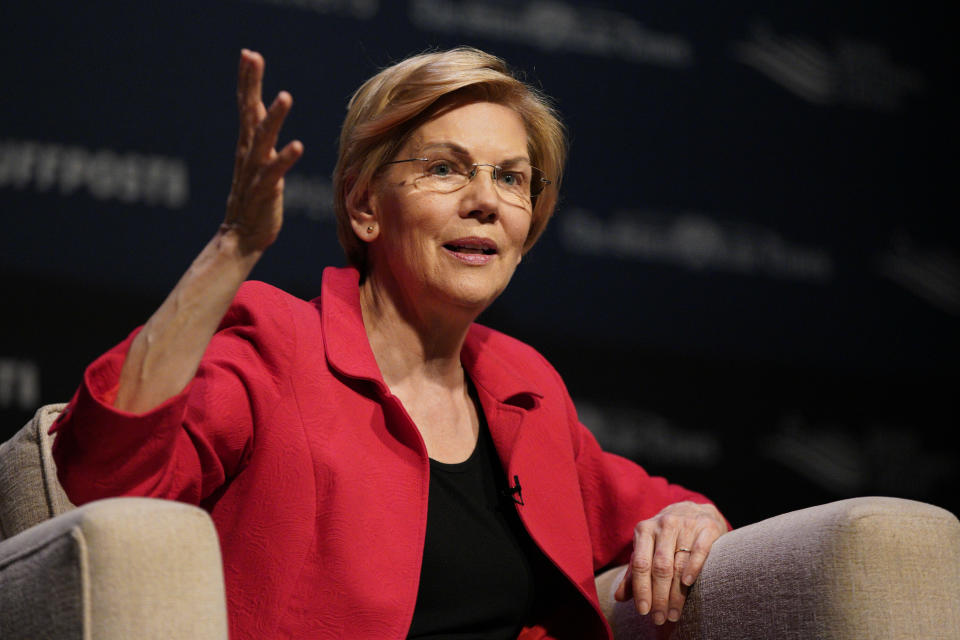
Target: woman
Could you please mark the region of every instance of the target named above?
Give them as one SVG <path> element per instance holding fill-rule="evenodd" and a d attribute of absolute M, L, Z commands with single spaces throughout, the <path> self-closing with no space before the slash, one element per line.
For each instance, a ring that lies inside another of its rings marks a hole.
<path fill-rule="evenodd" d="M 117 495 L 155 496 L 198 504 L 210 511 L 221 539 L 232 638 L 404 638 L 608 637 L 593 577 L 599 570 L 629 563 L 601 578 L 601 591 L 629 601 L 659 624 L 676 618 L 713 542 L 728 526 L 706 498 L 648 475 L 633 463 L 603 452 L 580 422 L 560 378 L 539 353 L 473 321 L 504 290 L 523 255 L 538 238 L 555 206 L 565 152 L 562 126 L 543 98 L 510 75 L 502 60 L 465 48 L 413 57 L 376 74 L 353 95 L 343 128 L 335 180 L 339 235 L 351 268 L 324 270 L 319 299 L 303 302 L 265 284 L 243 282 L 281 228 L 283 176 L 304 151 L 297 140 L 276 151 L 277 136 L 293 100 L 282 91 L 267 110 L 261 101 L 262 56 L 246 50 L 241 55 L 238 85 L 240 131 L 225 223 L 145 326 L 87 368 L 83 383 L 59 422 L 54 450 L 61 482 L 76 503 Z"/>

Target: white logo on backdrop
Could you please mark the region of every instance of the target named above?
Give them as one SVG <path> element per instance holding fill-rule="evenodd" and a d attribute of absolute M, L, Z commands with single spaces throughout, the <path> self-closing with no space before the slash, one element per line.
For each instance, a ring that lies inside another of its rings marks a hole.
<path fill-rule="evenodd" d="M 825 47 L 808 38 L 774 34 L 766 25 L 754 28 L 750 39 L 734 44 L 734 58 L 755 69 L 798 97 L 816 105 L 840 105 L 884 111 L 893 111 L 899 109 L 908 95 L 921 92 L 926 85 L 922 74 L 915 70 L 892 62 L 889 52 L 877 45 L 853 39 L 838 39 L 832 48 Z"/>
<path fill-rule="evenodd" d="M 862 445 L 840 424 L 822 424 L 812 428 L 798 415 L 789 415 L 782 419 L 774 432 L 759 443 L 761 453 L 795 471 L 819 485 L 839 495 L 851 495 L 866 487 L 869 475 L 869 468 L 862 451 Z"/>
<path fill-rule="evenodd" d="M 892 492 L 898 495 L 921 495 L 956 476 L 958 452 L 955 447 L 929 448 L 915 427 L 875 423 L 856 429 L 848 425 L 836 423 L 810 423 L 802 416 L 791 413 L 783 416 L 771 435 L 760 441 L 759 449 L 762 454 L 788 467 L 815 484 L 839 495 L 854 495 L 868 491 Z M 934 433 L 937 425 L 928 425 Z"/>
<path fill-rule="evenodd" d="M 36 362 L 6 358 L 0 358 L 0 409 L 15 407 L 21 410 L 32 410 L 38 407 L 40 399 L 40 369 Z"/>
<path fill-rule="evenodd" d="M 279 5 L 307 10 L 325 14 L 334 13 L 361 19 L 369 19 L 375 16 L 379 10 L 379 0 L 247 0 L 264 4 Z"/>
<path fill-rule="evenodd" d="M 127 152 L 119 152 L 108 149 L 89 150 L 82 147 L 27 141 L 0 140 L 0 188 L 9 188 L 70 196 L 82 190 L 99 200 L 116 200 L 130 204 L 136 203 L 174 208 L 184 207 L 189 197 L 189 176 L 188 167 L 184 159 Z"/>
<path fill-rule="evenodd" d="M 936 250 L 918 248 L 906 235 L 895 238 L 893 249 L 881 254 L 877 262 L 880 273 L 937 308 L 953 315 L 960 315 L 960 260 L 955 252 L 944 249 Z"/>
<path fill-rule="evenodd" d="M 334 221 L 333 194 L 333 187 L 332 182 L 328 177 L 291 173 L 284 178 L 284 214 L 290 216 L 301 216 L 316 221 Z"/>
<path fill-rule="evenodd" d="M 596 404 L 578 397 L 575 403 L 580 421 L 590 429 L 604 449 L 640 461 L 654 461 L 659 464 L 675 464 L 702 468 L 713 466 L 719 462 L 722 452 L 721 444 L 716 436 L 706 431 L 684 429 L 672 423 L 659 414 L 634 408 Z"/>
<path fill-rule="evenodd" d="M 608 220 L 582 208 L 571 207 L 559 219 L 561 244 L 570 253 L 677 265 L 692 270 L 726 271 L 818 283 L 830 281 L 834 273 L 834 261 L 824 249 L 797 245 L 787 241 L 773 230 L 751 226 L 722 223 L 702 213 L 685 212 L 674 215 L 643 211 L 617 211 Z"/>
<path fill-rule="evenodd" d="M 655 32 L 624 13 L 547 0 L 524 3 L 514 2 L 493 2 L 489 0 L 411 0 L 410 5 L 410 20 L 420 28 L 451 34 L 464 34 L 522 43 L 550 51 L 565 51 L 627 60 L 633 62 L 672 67 L 691 67 L 694 60 L 694 49 L 690 41 L 677 35 Z"/>

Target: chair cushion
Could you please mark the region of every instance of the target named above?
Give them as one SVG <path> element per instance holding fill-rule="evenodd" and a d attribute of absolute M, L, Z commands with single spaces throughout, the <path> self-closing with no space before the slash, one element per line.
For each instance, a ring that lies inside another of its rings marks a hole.
<path fill-rule="evenodd" d="M 59 484 L 51 454 L 51 438 L 47 432 L 65 404 L 52 404 L 40 408 L 29 422 L 8 441 L 0 445 L 0 540 L 11 537 L 41 522 L 74 508 Z"/>

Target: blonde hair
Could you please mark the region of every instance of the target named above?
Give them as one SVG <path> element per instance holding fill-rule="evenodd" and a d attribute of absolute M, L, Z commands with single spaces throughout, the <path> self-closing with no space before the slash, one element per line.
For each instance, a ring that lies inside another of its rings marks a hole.
<path fill-rule="evenodd" d="M 367 191 L 379 167 L 391 160 L 413 131 L 433 115 L 436 107 L 453 103 L 481 100 L 502 104 L 515 110 L 521 118 L 527 131 L 529 160 L 553 182 L 535 198 L 532 223 L 522 250 L 526 253 L 541 235 L 556 206 L 567 149 L 565 128 L 547 98 L 537 90 L 517 78 L 502 59 L 472 47 L 459 47 L 451 50 L 416 55 L 384 69 L 366 81 L 350 99 L 341 132 L 338 160 L 333 178 L 338 237 L 349 263 L 364 273 L 366 268 L 366 243 L 356 237 L 350 222 L 347 203 Z"/>

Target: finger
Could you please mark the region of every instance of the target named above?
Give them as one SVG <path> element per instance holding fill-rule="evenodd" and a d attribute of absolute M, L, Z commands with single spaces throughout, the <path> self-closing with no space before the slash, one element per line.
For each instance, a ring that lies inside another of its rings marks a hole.
<path fill-rule="evenodd" d="M 245 98 L 248 90 L 249 82 L 249 69 L 251 62 L 251 52 L 246 49 L 242 49 L 238 62 L 237 79 L 237 90 L 236 95 L 238 112 L 242 112 L 245 102 Z"/>
<path fill-rule="evenodd" d="M 265 162 L 270 158 L 270 153 L 276 145 L 281 127 L 292 106 L 292 97 L 285 91 L 281 91 L 275 99 L 266 115 L 256 128 L 251 154 L 258 164 Z"/>
<path fill-rule="evenodd" d="M 245 108 L 255 107 L 262 102 L 262 82 L 265 66 L 264 58 L 257 51 L 243 50 L 241 62 L 244 69 L 244 90 L 242 94 L 238 95 L 238 102 L 241 108 Z"/>
<path fill-rule="evenodd" d="M 636 608 L 640 615 L 646 615 L 650 612 L 652 604 L 651 577 L 652 565 L 655 545 L 653 535 L 645 528 L 641 528 L 635 531 L 634 548 L 631 558 L 629 571 L 631 576 L 632 590 Z"/>
<path fill-rule="evenodd" d="M 688 564 L 691 553 L 688 547 L 678 544 L 675 554 L 674 561 L 675 569 L 669 592 L 667 619 L 672 622 L 678 621 L 683 607 L 685 603 L 688 587 L 682 583 L 682 578 L 686 565 Z"/>
<path fill-rule="evenodd" d="M 666 619 L 671 622 L 677 622 L 680 618 L 689 588 L 682 584 L 680 575 L 677 573 L 671 584 L 668 605 L 668 611 Z"/>
<path fill-rule="evenodd" d="M 668 613 L 668 602 L 675 571 L 674 562 L 677 534 L 675 529 L 664 528 L 658 537 L 652 563 L 651 578 L 652 601 L 651 612 L 654 623 L 659 625 L 666 621 Z"/>
<path fill-rule="evenodd" d="M 253 128 L 248 123 L 245 117 L 245 98 L 249 81 L 249 69 L 248 50 L 242 49 L 238 65 L 236 98 L 238 113 L 238 134 L 235 155 L 234 180 L 237 175 L 253 134 Z"/>
<path fill-rule="evenodd" d="M 295 145 L 282 160 L 279 173 L 273 171 L 273 177 L 264 174 L 270 174 L 270 164 L 278 158 L 275 147 L 280 127 L 292 105 L 292 98 L 288 92 L 281 92 L 275 100 L 266 116 L 255 129 L 253 139 L 248 150 L 238 146 L 232 189 L 242 191 L 252 188 L 257 188 L 259 184 L 268 181 L 276 182 L 289 167 L 298 156 L 295 151 L 303 148 Z"/>
<path fill-rule="evenodd" d="M 714 542 L 721 534 L 721 532 L 708 529 L 704 529 L 699 532 L 695 541 L 691 546 L 691 552 L 684 566 L 682 577 L 683 584 L 687 586 L 691 586 L 700 574 L 707 557 Z"/>
<path fill-rule="evenodd" d="M 262 117 L 261 113 L 263 108 L 260 96 L 260 85 L 262 81 L 263 63 L 262 56 L 254 52 L 244 49 L 241 53 L 238 72 L 237 96 L 238 112 L 238 133 L 234 172 L 235 178 L 239 174 L 253 140 L 255 130 Z"/>
<path fill-rule="evenodd" d="M 278 183 L 303 154 L 303 144 L 298 140 L 294 140 L 289 143 L 283 148 L 263 171 L 260 178 L 261 185 L 265 187 Z"/>
<path fill-rule="evenodd" d="M 241 54 L 238 75 L 237 100 L 239 119 L 238 147 L 248 148 L 253 136 L 254 129 L 266 113 L 262 101 L 262 81 L 265 62 L 260 54 L 244 49 Z"/>
<path fill-rule="evenodd" d="M 613 595 L 614 595 L 614 600 L 620 602 L 625 602 L 631 599 L 632 593 L 631 570 L 629 562 L 628 564 L 624 565 L 622 574 Z"/>
<path fill-rule="evenodd" d="M 287 92 L 281 92 L 273 104 L 267 116 L 257 128 L 252 146 L 235 173 L 235 180 L 238 185 L 258 188 L 276 183 L 300 156 L 302 152 L 302 144 L 298 143 L 285 147 L 283 156 L 274 149 L 281 125 L 292 104 L 292 98 Z"/>
<path fill-rule="evenodd" d="M 285 174 L 301 156 L 303 151 L 303 145 L 298 141 L 292 141 L 280 153 L 274 153 L 275 156 L 267 166 L 249 182 L 246 189 L 244 202 L 256 209 L 256 203 L 263 204 L 282 196 L 284 187 L 283 180 Z"/>
<path fill-rule="evenodd" d="M 628 564 L 619 584 L 614 593 L 614 599 L 619 602 L 625 602 L 631 598 L 632 594 L 632 575 L 630 565 Z"/>
<path fill-rule="evenodd" d="M 261 55 L 255 52 L 244 49 L 241 53 L 238 71 L 237 98 L 238 112 L 241 116 L 241 121 L 246 116 L 252 117 L 257 115 L 259 106 L 262 102 L 262 80 L 265 63 Z"/>

